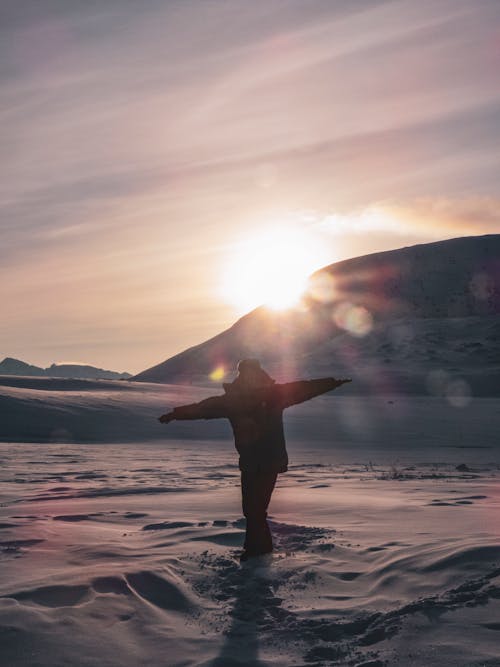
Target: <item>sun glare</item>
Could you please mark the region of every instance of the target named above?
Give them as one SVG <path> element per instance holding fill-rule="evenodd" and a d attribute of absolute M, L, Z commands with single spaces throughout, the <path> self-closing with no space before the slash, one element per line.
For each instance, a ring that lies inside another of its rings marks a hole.
<path fill-rule="evenodd" d="M 282 310 L 296 305 L 307 286 L 307 279 L 312 272 L 328 262 L 319 242 L 315 243 L 313 238 L 302 232 L 278 228 L 258 234 L 239 243 L 233 249 L 233 254 L 223 275 L 222 292 L 223 297 L 243 313 L 261 305 L 277 310 Z"/>

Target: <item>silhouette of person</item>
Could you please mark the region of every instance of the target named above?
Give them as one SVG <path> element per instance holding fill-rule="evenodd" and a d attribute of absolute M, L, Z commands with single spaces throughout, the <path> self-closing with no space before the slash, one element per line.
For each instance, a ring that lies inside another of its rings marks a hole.
<path fill-rule="evenodd" d="M 258 359 L 244 359 L 237 364 L 238 375 L 232 383 L 223 383 L 224 394 L 208 398 L 197 403 L 177 407 L 158 418 L 161 423 L 168 423 L 173 420 L 228 418 L 233 430 L 241 474 L 242 507 L 246 522 L 246 533 L 244 547 L 240 560 L 269 553 L 273 550 L 272 536 L 267 521 L 267 511 L 278 474 L 287 471 L 288 461 L 283 425 L 283 410 L 289 406 L 303 402 L 347 383 L 350 379 L 323 378 L 278 384 L 263 370 Z"/>

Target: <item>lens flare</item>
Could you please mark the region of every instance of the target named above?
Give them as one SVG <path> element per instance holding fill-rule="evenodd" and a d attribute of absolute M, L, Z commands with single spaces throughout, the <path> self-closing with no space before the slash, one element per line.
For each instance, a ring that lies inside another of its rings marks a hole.
<path fill-rule="evenodd" d="M 357 306 L 347 302 L 343 302 L 336 307 L 333 314 L 333 318 L 337 326 L 347 331 L 354 336 L 359 337 L 363 337 L 369 333 L 373 327 L 373 319 L 370 312 L 364 306 Z"/>
<path fill-rule="evenodd" d="M 446 398 L 452 407 L 462 408 L 466 407 L 470 402 L 472 398 L 471 390 L 469 384 L 463 379 L 459 378 L 451 381 L 446 388 Z"/>
<path fill-rule="evenodd" d="M 488 299 L 494 292 L 494 283 L 491 279 L 485 272 L 480 272 L 474 275 L 470 283 L 470 290 L 476 299 L 484 301 Z"/>
<path fill-rule="evenodd" d="M 307 294 L 316 301 L 325 304 L 333 302 L 337 297 L 337 293 L 334 279 L 329 273 L 322 272 L 311 276 L 308 282 L 307 290 Z"/>
<path fill-rule="evenodd" d="M 426 382 L 429 393 L 435 396 L 444 397 L 452 407 L 462 408 L 466 407 L 472 399 L 472 392 L 470 386 L 466 380 L 462 378 L 454 378 L 447 372 L 441 369 L 437 369 L 430 372 L 427 377 Z"/>
<path fill-rule="evenodd" d="M 215 368 L 209 375 L 210 379 L 214 382 L 219 382 L 223 380 L 225 376 L 225 371 L 224 367 L 220 365 Z"/>

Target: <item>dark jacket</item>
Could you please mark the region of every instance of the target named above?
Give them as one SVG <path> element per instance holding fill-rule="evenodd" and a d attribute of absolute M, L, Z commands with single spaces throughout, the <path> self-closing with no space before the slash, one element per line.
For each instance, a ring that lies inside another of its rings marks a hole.
<path fill-rule="evenodd" d="M 239 454 L 239 466 L 241 470 L 250 471 L 259 470 L 280 473 L 286 471 L 288 463 L 283 426 L 283 410 L 289 406 L 303 402 L 333 389 L 340 385 L 333 377 L 280 384 L 273 384 L 257 389 L 248 389 L 238 386 L 237 382 L 223 385 L 226 394 L 205 399 L 198 403 L 178 407 L 173 410 L 173 417 L 178 420 L 228 418 L 233 430 L 236 448 Z"/>

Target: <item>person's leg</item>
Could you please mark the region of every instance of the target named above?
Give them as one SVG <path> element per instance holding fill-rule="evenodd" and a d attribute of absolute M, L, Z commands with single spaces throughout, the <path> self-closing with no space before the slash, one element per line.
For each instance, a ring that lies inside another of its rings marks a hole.
<path fill-rule="evenodd" d="M 242 499 L 242 505 L 243 513 L 246 519 L 246 534 L 244 548 L 249 554 L 269 553 L 273 547 L 271 534 L 266 520 L 268 507 L 277 477 L 277 473 L 242 471 L 241 477 Z"/>
<path fill-rule="evenodd" d="M 256 497 L 257 493 L 258 485 L 255 472 L 245 471 L 241 471 L 241 478 L 242 502 L 242 510 L 246 520 L 246 531 L 244 545 L 245 551 L 254 551 L 256 547 L 257 537 L 257 517 L 258 513 L 256 509 L 257 501 Z"/>
<path fill-rule="evenodd" d="M 260 478 L 259 509 L 259 548 L 261 552 L 266 553 L 273 551 L 273 544 L 270 529 L 267 520 L 267 511 L 275 485 L 277 477 L 277 473 L 266 473 L 261 474 Z"/>

